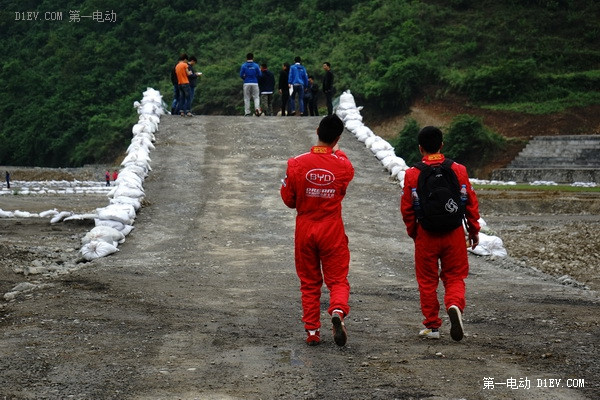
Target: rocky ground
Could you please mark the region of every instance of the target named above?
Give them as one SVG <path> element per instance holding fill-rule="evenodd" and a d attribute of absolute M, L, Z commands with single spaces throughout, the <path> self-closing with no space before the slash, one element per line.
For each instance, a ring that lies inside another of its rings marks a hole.
<path fill-rule="evenodd" d="M 293 212 L 283 206 L 277 192 L 287 157 L 306 151 L 314 143 L 317 118 L 298 118 L 164 117 L 158 134 L 152 172 L 145 183 L 146 200 L 136 219 L 135 228 L 116 254 L 91 262 L 81 262 L 78 252 L 81 237 L 93 226 L 85 220 L 54 224 L 39 218 L 0 218 L 0 334 L 0 399 L 311 399 L 334 398 L 363 399 L 594 399 L 600 391 L 598 352 L 598 236 L 593 234 L 600 226 L 599 195 L 479 190 L 481 212 L 492 230 L 503 239 L 510 257 L 500 259 L 470 255 L 471 273 L 467 281 L 468 303 L 465 313 L 466 338 L 457 344 L 451 340 L 444 324 L 440 342 L 417 338 L 421 318 L 413 269 L 412 244 L 404 232 L 398 210 L 399 188 L 363 145 L 347 134 L 341 143 L 357 170 L 343 206 L 351 249 L 351 314 L 347 319 L 349 342 L 343 349 L 332 344 L 327 317 L 323 312 L 323 344 L 314 348 L 304 345 L 297 280 L 293 268 Z M 0 209 L 38 212 L 54 208 L 87 213 L 108 203 L 105 195 L 28 196 L 8 195 L 0 196 Z M 329 298 L 324 290 L 323 309 Z"/>

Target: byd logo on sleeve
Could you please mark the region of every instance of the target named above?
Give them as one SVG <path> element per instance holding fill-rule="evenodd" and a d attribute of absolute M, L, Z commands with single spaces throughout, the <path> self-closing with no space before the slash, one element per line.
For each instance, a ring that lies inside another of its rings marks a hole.
<path fill-rule="evenodd" d="M 313 169 L 308 171 L 306 175 L 306 180 L 315 185 L 322 186 L 329 185 L 335 181 L 335 177 L 333 173 L 327 170 L 323 169 Z"/>

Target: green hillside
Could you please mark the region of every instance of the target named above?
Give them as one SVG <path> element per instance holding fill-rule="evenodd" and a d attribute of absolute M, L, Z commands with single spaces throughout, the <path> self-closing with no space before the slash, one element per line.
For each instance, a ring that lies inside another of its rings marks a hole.
<path fill-rule="evenodd" d="M 60 0 L 4 0 L 0 20 L 0 165 L 47 166 L 77 166 L 89 163 L 112 162 L 129 143 L 132 125 L 137 119 L 132 104 L 148 86 L 160 90 L 168 103 L 173 99 L 169 73 L 181 51 L 198 57 L 198 68 L 204 75 L 198 85 L 194 113 L 241 115 L 242 97 L 238 72 L 247 52 L 253 51 L 257 62 L 266 62 L 275 74 L 283 63 L 300 54 L 308 71 L 321 81 L 323 61 L 331 62 L 338 93 L 349 88 L 360 103 L 372 114 L 393 114 L 406 109 L 424 86 L 436 85 L 439 94 L 461 93 L 477 104 L 535 112 L 552 112 L 565 107 L 600 104 L 600 3 L 594 0 L 445 0 L 433 1 L 385 0 L 250 0 L 210 1 L 150 0 L 142 3 L 125 0 L 81 0 L 74 9 L 73 3 Z"/>

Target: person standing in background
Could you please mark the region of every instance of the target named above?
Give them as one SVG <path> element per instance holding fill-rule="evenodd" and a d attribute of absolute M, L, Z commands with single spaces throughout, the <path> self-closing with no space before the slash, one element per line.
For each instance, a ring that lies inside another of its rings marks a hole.
<path fill-rule="evenodd" d="M 10 189 L 10 175 L 9 171 L 6 171 L 5 176 L 7 187 L 7 189 Z"/>
<path fill-rule="evenodd" d="M 197 83 L 198 77 L 202 75 L 202 73 L 200 72 L 196 73 L 193 68 L 197 63 L 197 59 L 195 56 L 191 56 L 189 60 L 188 65 L 189 71 L 192 73 L 189 75 L 190 89 L 190 100 L 189 102 L 190 106 L 190 110 L 191 112 L 193 102 L 195 95 L 195 89 L 197 85 Z"/>
<path fill-rule="evenodd" d="M 305 67 L 301 63 L 301 57 L 296 56 L 294 65 L 290 66 L 290 71 L 288 79 L 289 88 L 293 88 L 290 101 L 290 112 L 295 115 L 295 99 L 298 95 L 298 110 L 301 116 L 304 114 L 304 91 L 308 84 L 308 76 Z"/>
<path fill-rule="evenodd" d="M 308 111 L 306 113 L 307 115 L 314 116 L 319 116 L 318 107 L 318 95 L 319 89 L 318 84 L 314 83 L 314 78 L 311 74 L 309 77 L 309 82 L 307 90 L 307 95 L 306 97 L 308 105 L 307 106 Z"/>
<path fill-rule="evenodd" d="M 255 63 L 253 53 L 248 53 L 246 57 L 246 62 L 242 64 L 239 75 L 243 80 L 243 86 L 244 108 L 245 116 L 251 116 L 250 107 L 250 101 L 253 100 L 255 109 L 254 112 L 257 117 L 260 116 L 260 96 L 258 80 L 262 75 L 259 65 Z"/>
<path fill-rule="evenodd" d="M 181 116 L 187 116 L 191 117 L 190 106 L 191 90 L 189 78 L 191 74 L 189 70 L 188 57 L 185 53 L 180 56 L 179 60 L 180 60 L 175 69 L 176 74 L 178 82 L 179 91 L 178 108 L 179 112 Z"/>
<path fill-rule="evenodd" d="M 171 115 L 175 115 L 179 113 L 179 106 L 178 101 L 180 96 L 179 89 L 178 81 L 176 71 L 176 65 L 173 67 L 171 71 L 171 81 L 173 85 L 173 98 L 171 111 Z"/>
<path fill-rule="evenodd" d="M 333 112 L 333 108 L 332 101 L 335 90 L 333 86 L 334 81 L 334 77 L 331 71 L 331 65 L 328 61 L 323 64 L 323 68 L 325 71 L 325 75 L 323 80 L 322 89 L 325 94 L 326 98 L 326 102 L 328 115 L 331 115 Z"/>
<path fill-rule="evenodd" d="M 273 100 L 273 96 L 275 85 L 275 79 L 273 74 L 268 68 L 266 62 L 261 65 L 261 71 L 262 75 L 259 79 L 259 87 L 261 99 L 262 112 L 268 116 L 273 116 L 273 109 L 272 104 Z"/>
<path fill-rule="evenodd" d="M 278 90 L 281 97 L 281 116 L 286 116 L 287 113 L 289 113 L 289 88 L 288 84 L 289 72 L 290 65 L 286 62 L 282 64 L 282 69 L 279 75 Z"/>

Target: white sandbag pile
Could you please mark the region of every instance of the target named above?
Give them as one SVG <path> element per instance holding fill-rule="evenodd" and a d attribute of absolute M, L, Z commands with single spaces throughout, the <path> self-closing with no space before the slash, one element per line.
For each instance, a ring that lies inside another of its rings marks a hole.
<path fill-rule="evenodd" d="M 335 111 L 338 116 L 344 123 L 346 129 L 355 135 L 358 140 L 363 143 L 375 156 L 388 171 L 394 179 L 398 181 L 401 186 L 404 187 L 404 181 L 405 171 L 409 168 L 403 159 L 397 156 L 393 147 L 390 143 L 373 133 L 371 129 L 364 125 L 360 113 L 363 107 L 357 107 L 353 96 L 349 90 L 344 92 L 340 97 L 339 103 Z M 479 245 L 473 250 L 469 249 L 473 254 L 487 256 L 505 257 L 507 253 L 500 238 L 489 234 L 491 232 L 482 218 L 479 221 L 482 227 L 482 232 L 480 232 Z"/>
<path fill-rule="evenodd" d="M 404 172 L 408 167 L 403 159 L 395 154 L 394 149 L 389 142 L 373 133 L 372 130 L 363 124 L 360 112 L 363 107 L 357 107 L 353 96 L 349 90 L 341 94 L 339 103 L 336 109 L 336 113 L 344 123 L 347 130 L 354 134 L 359 141 L 365 144 L 368 149 L 370 149 L 386 170 L 390 173 L 391 177 L 399 182 L 402 187 L 404 184 Z"/>
<path fill-rule="evenodd" d="M 0 218 L 12 218 L 14 215 L 15 214 L 11 211 L 5 211 L 1 209 L 0 210 Z"/>
<path fill-rule="evenodd" d="M 143 94 L 141 102 L 134 102 L 134 106 L 139 114 L 139 121 L 132 127 L 133 138 L 126 152 L 126 156 L 121 164 L 121 169 L 113 187 L 107 194 L 110 200 L 108 206 L 96 209 L 95 226 L 82 240 L 82 247 L 80 251 L 84 259 L 91 260 L 103 257 L 119 251 L 117 247 L 133 229 L 134 220 L 145 196 L 143 185 L 144 180 L 151 170 L 150 163 L 150 151 L 154 149 L 155 136 L 161 116 L 164 112 L 162 97 L 158 91 L 148 88 Z"/>
<path fill-rule="evenodd" d="M 504 247 L 502 239 L 497 236 L 491 236 L 481 232 L 479 234 L 479 242 L 478 246 L 474 249 L 468 248 L 468 250 L 474 254 L 482 256 L 507 257 L 507 252 Z"/>
<path fill-rule="evenodd" d="M 13 195 L 15 194 L 33 196 L 37 195 L 74 194 L 106 194 L 110 188 L 102 184 L 97 181 L 80 181 L 76 180 L 72 181 L 60 180 L 32 181 L 12 180 L 10 190 L 3 185 L 0 189 L 0 196 L 5 195 Z"/>
<path fill-rule="evenodd" d="M 467 248 L 469 252 L 480 256 L 503 257 L 507 257 L 507 252 L 504 247 L 502 239 L 496 235 L 489 227 L 483 218 L 478 219 L 481 229 L 479 235 L 479 244 L 473 249 L 470 247 Z M 467 237 L 467 233 L 465 228 L 465 237 Z"/>

